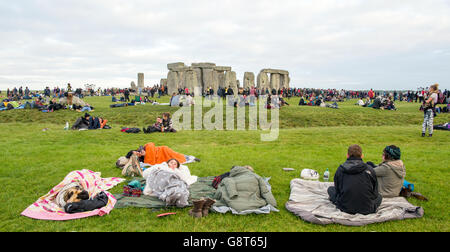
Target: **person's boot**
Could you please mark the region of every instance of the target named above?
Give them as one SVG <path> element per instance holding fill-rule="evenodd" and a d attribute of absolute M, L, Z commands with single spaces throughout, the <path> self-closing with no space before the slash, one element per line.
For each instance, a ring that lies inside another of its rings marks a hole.
<path fill-rule="evenodd" d="M 429 134 L 429 137 L 432 137 L 432 134 Z"/>
<path fill-rule="evenodd" d="M 209 212 L 209 210 L 211 207 L 216 201 L 214 199 L 208 198 L 205 201 L 205 202 L 202 209 L 202 213 L 203 217 L 204 217 L 208 216 Z"/>
<path fill-rule="evenodd" d="M 193 208 L 189 211 L 189 215 L 190 215 L 196 218 L 200 218 L 204 215 L 202 215 L 202 211 L 205 201 L 204 199 L 199 199 L 201 200 L 193 200 Z"/>
<path fill-rule="evenodd" d="M 425 133 L 422 132 L 422 137 L 425 137 Z"/>
<path fill-rule="evenodd" d="M 148 133 L 147 130 L 147 128 L 145 127 L 143 127 L 143 131 L 146 135 Z"/>

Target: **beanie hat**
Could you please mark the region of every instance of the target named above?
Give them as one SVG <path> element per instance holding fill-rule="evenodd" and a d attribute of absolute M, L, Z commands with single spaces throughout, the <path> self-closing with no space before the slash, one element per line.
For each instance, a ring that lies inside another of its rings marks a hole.
<path fill-rule="evenodd" d="M 395 146 L 386 146 L 385 151 L 390 156 L 394 159 L 397 160 L 399 160 L 401 156 L 401 153 L 400 148 L 399 148 Z"/>

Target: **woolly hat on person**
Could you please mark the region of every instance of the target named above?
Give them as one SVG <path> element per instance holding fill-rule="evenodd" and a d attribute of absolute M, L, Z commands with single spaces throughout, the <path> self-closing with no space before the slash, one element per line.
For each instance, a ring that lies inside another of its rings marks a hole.
<path fill-rule="evenodd" d="M 385 146 L 387 147 L 383 150 L 388 154 L 393 158 L 393 159 L 398 160 L 401 158 L 401 153 L 400 148 L 399 148 L 395 146 Z"/>

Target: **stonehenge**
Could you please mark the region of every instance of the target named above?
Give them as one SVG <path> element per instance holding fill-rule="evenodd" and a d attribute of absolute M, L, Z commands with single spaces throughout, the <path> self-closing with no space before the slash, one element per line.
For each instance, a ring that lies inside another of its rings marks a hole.
<path fill-rule="evenodd" d="M 211 87 L 216 93 L 219 87 L 223 88 L 231 86 L 235 91 L 237 87 L 236 80 L 236 72 L 231 71 L 231 67 L 225 66 L 216 66 L 216 64 L 207 62 L 201 63 L 192 63 L 190 67 L 181 62 L 167 64 L 167 67 L 169 71 L 167 77 L 168 94 L 177 93 L 179 88 L 187 88 L 192 92 L 197 87 L 204 91 Z"/>
<path fill-rule="evenodd" d="M 289 88 L 290 81 L 289 72 L 284 70 L 272 69 L 262 69 L 258 75 L 257 80 L 257 87 L 261 89 L 270 89 L 268 90 L 274 89 L 276 90 L 284 88 Z M 270 75 L 270 80 L 269 78 Z"/>
<path fill-rule="evenodd" d="M 236 72 L 232 71 L 232 68 L 228 66 L 218 66 L 214 63 L 207 62 L 197 63 L 192 63 L 190 67 L 181 62 L 175 62 L 167 65 L 168 70 L 167 79 L 161 79 L 160 84 L 167 86 L 168 94 L 177 93 L 179 88 L 187 88 L 192 92 L 197 87 L 204 91 L 208 90 L 210 87 L 214 90 L 214 94 L 216 94 L 219 88 L 224 88 L 231 87 L 236 95 L 241 83 L 236 77 Z M 256 84 L 255 81 L 255 76 L 253 72 L 245 72 L 243 80 L 243 88 L 248 89 L 253 86 L 262 89 L 276 89 L 289 88 L 290 81 L 289 72 L 284 70 L 266 68 L 260 71 L 256 78 Z M 140 86 L 140 79 L 143 83 L 143 73 L 142 76 L 138 75 L 138 86 Z"/>

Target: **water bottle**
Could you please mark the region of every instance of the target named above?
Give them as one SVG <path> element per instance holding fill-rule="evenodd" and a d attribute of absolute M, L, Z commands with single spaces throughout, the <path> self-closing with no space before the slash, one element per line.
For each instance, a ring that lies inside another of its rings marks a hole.
<path fill-rule="evenodd" d="M 68 130 L 69 128 L 69 123 L 67 121 L 64 129 L 64 130 Z"/>
<path fill-rule="evenodd" d="M 329 180 L 329 169 L 327 168 L 325 172 L 324 171 L 324 175 L 323 178 L 325 182 L 328 182 Z"/>

